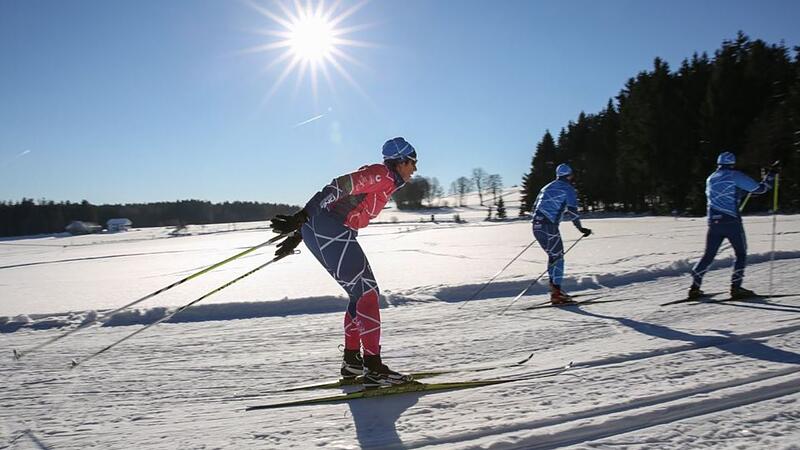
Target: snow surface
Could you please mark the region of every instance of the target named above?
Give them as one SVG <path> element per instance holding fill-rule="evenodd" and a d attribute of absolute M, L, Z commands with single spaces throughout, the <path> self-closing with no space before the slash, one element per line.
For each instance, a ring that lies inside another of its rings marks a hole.
<path fill-rule="evenodd" d="M 462 303 L 533 240 L 529 223 L 522 220 L 485 222 L 486 209 L 474 203 L 472 207 L 436 210 L 437 222 L 430 222 L 430 213 L 388 210 L 359 236 L 383 291 L 383 354 L 390 367 L 404 371 L 504 366 L 534 354 L 527 365 L 441 375 L 431 382 L 517 375 L 574 363 L 574 367 L 561 375 L 475 389 L 361 400 L 348 403 L 245 412 L 247 406 L 332 394 L 339 390 L 281 393 L 275 390 L 338 377 L 344 294 L 307 251 L 274 264 L 72 370 L 68 361 L 87 356 L 269 259 L 274 248 L 261 249 L 105 320 L 105 325 L 88 328 L 13 362 L 11 349 L 24 350 L 272 237 L 263 223 L 190 227 L 177 237 L 160 228 L 79 237 L 49 236 L 0 240 L 0 370 L 0 448 L 499 448 L 675 449 L 680 448 L 800 449 L 800 216 L 777 216 L 775 261 L 771 263 L 772 216 L 745 217 L 750 257 L 745 286 L 767 294 L 771 272 L 774 293 L 790 295 L 766 300 L 659 306 L 685 296 L 689 268 L 702 254 L 706 225 L 703 218 L 637 217 L 585 218 L 584 225 L 595 230 L 566 256 L 566 290 L 610 301 L 577 307 L 524 310 L 547 300 L 541 282 L 503 314 L 499 314 L 526 285 L 546 269 L 545 255 L 535 244 L 472 301 Z M 726 244 L 705 281 L 704 290 L 724 293 L 729 283 L 733 252 Z M 567 247 L 579 236 L 568 222 L 561 227 Z M 506 197 L 510 217 L 516 217 L 518 201 L 512 193 Z M 463 225 L 451 222 L 454 213 L 469 221 Z"/>

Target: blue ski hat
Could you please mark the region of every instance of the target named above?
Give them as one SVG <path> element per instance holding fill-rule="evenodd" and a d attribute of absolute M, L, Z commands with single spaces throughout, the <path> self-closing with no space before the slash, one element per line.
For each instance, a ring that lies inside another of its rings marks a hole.
<path fill-rule="evenodd" d="M 556 176 L 559 177 L 567 176 L 572 175 L 573 172 L 571 167 L 567 164 L 566 163 L 562 163 L 557 166 L 556 171 Z"/>
<path fill-rule="evenodd" d="M 396 137 L 389 140 L 384 143 L 382 149 L 382 153 L 384 161 L 395 160 L 402 161 L 409 160 L 417 161 L 417 156 L 414 147 L 402 137 Z"/>
<path fill-rule="evenodd" d="M 717 164 L 720 165 L 734 165 L 736 162 L 736 158 L 734 154 L 726 151 L 720 154 L 719 155 L 717 159 Z"/>

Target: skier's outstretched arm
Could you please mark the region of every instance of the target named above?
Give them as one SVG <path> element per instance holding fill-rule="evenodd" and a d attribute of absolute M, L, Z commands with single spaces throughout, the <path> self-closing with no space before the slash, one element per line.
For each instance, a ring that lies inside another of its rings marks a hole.
<path fill-rule="evenodd" d="M 577 196 L 574 192 L 570 192 L 567 196 L 566 203 L 566 209 L 564 215 L 564 217 L 572 221 L 577 230 L 583 234 L 583 236 L 588 236 L 592 233 L 591 229 L 584 228 L 581 223 L 577 205 Z"/>
<path fill-rule="evenodd" d="M 736 175 L 734 179 L 737 187 L 754 195 L 759 195 L 767 192 L 773 187 L 776 173 L 773 169 L 770 169 L 761 182 L 757 182 L 748 176 L 740 172 L 736 172 Z"/>

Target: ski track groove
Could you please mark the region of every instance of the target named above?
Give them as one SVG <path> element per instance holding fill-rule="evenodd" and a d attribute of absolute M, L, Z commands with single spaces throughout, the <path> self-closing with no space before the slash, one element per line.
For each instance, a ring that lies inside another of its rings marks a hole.
<path fill-rule="evenodd" d="M 606 438 L 690 418 L 723 411 L 777 398 L 800 392 L 800 378 L 795 377 L 791 380 L 734 393 L 720 398 L 703 399 L 671 405 L 651 411 L 635 413 L 637 409 L 655 406 L 679 400 L 686 397 L 707 394 L 729 388 L 739 387 L 775 378 L 796 374 L 800 372 L 800 368 L 790 368 L 727 382 L 715 383 L 710 385 L 637 400 L 627 403 L 599 408 L 581 413 L 568 415 L 563 418 L 556 418 L 515 426 L 513 431 L 519 431 L 535 428 L 540 428 L 609 414 L 629 412 L 634 412 L 601 424 L 578 426 L 544 436 L 525 437 L 520 444 L 508 447 L 514 449 L 546 449 L 579 444 Z"/>
<path fill-rule="evenodd" d="M 616 356 L 575 364 L 574 369 L 593 368 L 631 362 L 658 356 L 668 355 L 686 351 L 715 347 L 734 342 L 776 336 L 783 334 L 792 333 L 800 330 L 800 324 L 789 326 L 757 331 L 740 335 L 735 335 L 731 337 L 724 336 L 705 338 L 703 342 L 691 343 L 669 347 L 665 347 L 622 356 Z"/>
<path fill-rule="evenodd" d="M 639 409 L 663 405 L 693 396 L 708 394 L 731 388 L 739 387 L 800 373 L 800 367 L 792 367 L 735 380 L 731 380 L 634 400 L 614 405 L 609 405 L 560 416 L 507 425 L 501 428 L 493 428 L 491 436 L 483 430 L 451 436 L 434 441 L 429 440 L 416 444 L 412 442 L 405 443 L 412 447 L 416 446 L 439 445 L 456 442 L 466 443 L 495 435 L 538 430 L 571 422 L 627 412 L 633 413 L 602 424 L 590 425 L 577 425 L 561 431 L 522 438 L 520 442 L 505 448 L 516 449 L 547 449 L 584 443 L 685 419 L 735 408 L 800 392 L 800 378 L 794 378 L 788 381 L 739 392 L 719 398 L 702 399 L 688 403 L 684 402 L 647 412 L 635 412 Z"/>

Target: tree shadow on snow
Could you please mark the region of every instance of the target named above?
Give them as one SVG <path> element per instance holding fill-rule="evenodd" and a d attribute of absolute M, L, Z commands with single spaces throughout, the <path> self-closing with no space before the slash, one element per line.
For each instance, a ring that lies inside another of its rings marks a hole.
<path fill-rule="evenodd" d="M 589 312 L 580 308 L 576 304 L 560 308 L 573 313 L 591 317 L 612 320 L 643 334 L 667 340 L 690 342 L 699 348 L 710 347 L 715 347 L 732 354 L 766 361 L 800 365 L 800 354 L 771 347 L 755 339 L 742 338 L 731 332 L 722 330 L 718 332 L 724 335 L 697 335 L 677 330 L 661 325 L 643 322 L 623 317 L 610 316 Z"/>
<path fill-rule="evenodd" d="M 422 393 L 416 394 L 410 393 L 393 397 L 359 399 L 348 403 L 355 426 L 357 438 L 361 448 L 399 449 L 406 448 L 397 432 L 396 423 L 400 416 L 409 408 L 416 404 Z"/>

